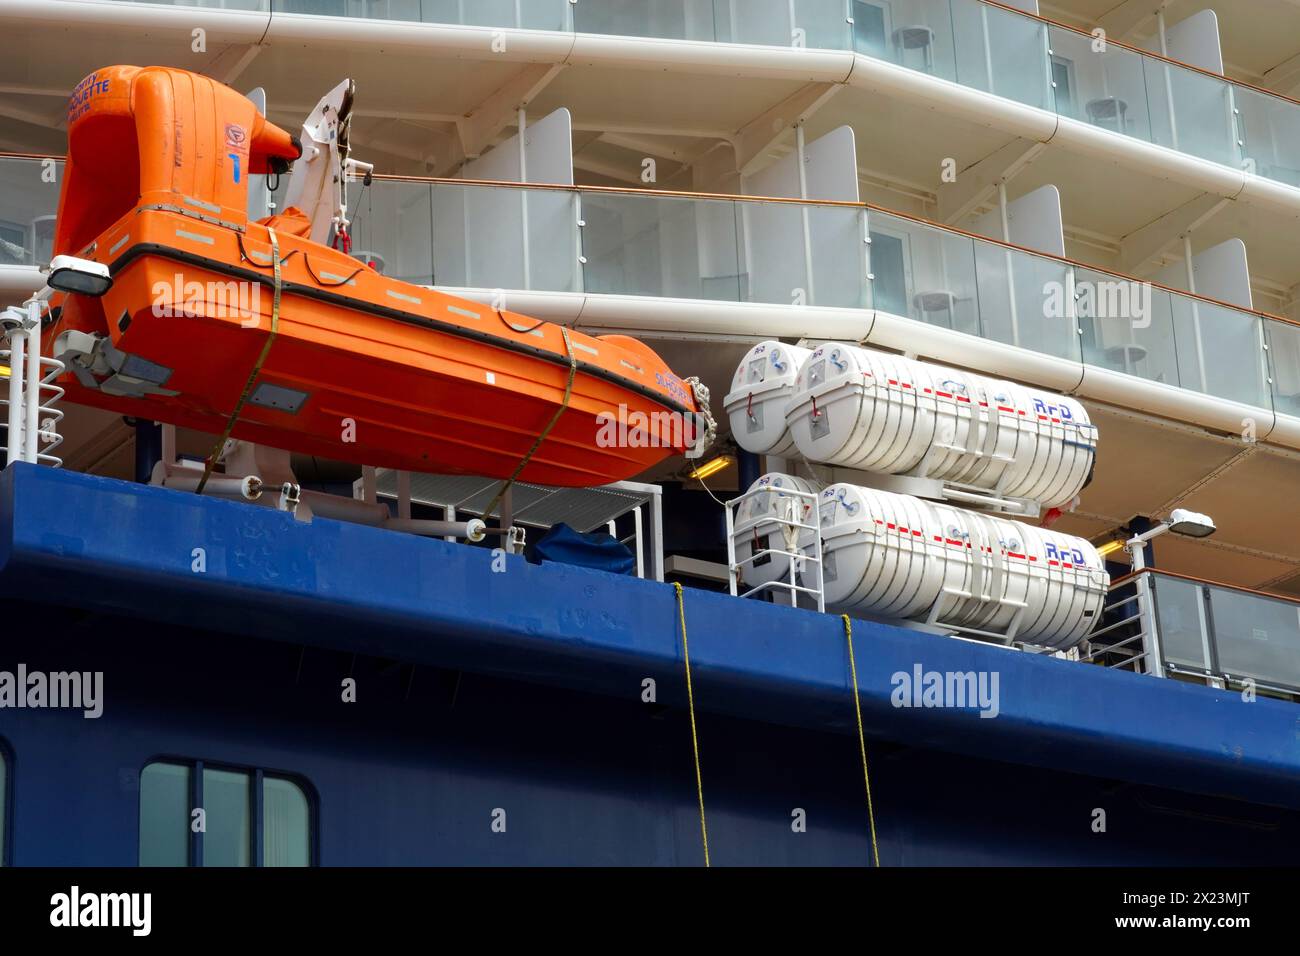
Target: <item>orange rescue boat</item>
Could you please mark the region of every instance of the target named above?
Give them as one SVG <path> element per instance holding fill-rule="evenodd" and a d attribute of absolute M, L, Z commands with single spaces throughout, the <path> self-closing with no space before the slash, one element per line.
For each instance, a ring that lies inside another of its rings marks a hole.
<path fill-rule="evenodd" d="M 520 477 L 543 485 L 590 486 L 628 478 L 698 443 L 705 431 L 699 412 L 708 395 L 692 380 L 680 380 L 647 345 L 623 335 L 592 336 L 386 277 L 343 252 L 311 239 L 314 221 L 291 205 L 279 215 L 251 221 L 246 213 L 249 174 L 285 172 L 303 150 L 300 140 L 267 121 L 248 98 L 207 77 L 172 68 L 117 66 L 98 71 L 79 84 L 69 107 L 68 151 L 53 251 L 106 264 L 114 282 L 104 295 L 56 294 L 44 332 L 44 351 L 68 362 L 67 400 L 220 435 L 233 419 L 232 437 L 326 458 L 416 471 L 509 477 L 544 433 Z"/>

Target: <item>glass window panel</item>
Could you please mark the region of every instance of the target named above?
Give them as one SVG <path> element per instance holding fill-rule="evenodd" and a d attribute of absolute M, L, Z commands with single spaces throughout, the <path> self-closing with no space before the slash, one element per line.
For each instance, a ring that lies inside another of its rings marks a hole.
<path fill-rule="evenodd" d="M 242 867 L 251 865 L 251 795 L 250 776 L 244 773 L 204 768 L 203 774 L 203 807 L 205 811 L 206 830 L 203 836 L 203 866 L 208 867 Z"/>
<path fill-rule="evenodd" d="M 1272 600 L 1255 595 L 1213 587 L 1210 594 L 1215 645 L 1221 670 L 1231 676 L 1256 678 L 1259 682 L 1300 689 L 1300 607 L 1288 602 Z"/>
<path fill-rule="evenodd" d="M 885 4 L 866 0 L 854 0 L 852 7 L 853 25 L 853 41 L 855 50 L 868 56 L 883 59 L 887 57 L 889 27 L 888 8 Z"/>
<path fill-rule="evenodd" d="M 264 866 L 291 867 L 310 866 L 310 809 L 308 800 L 301 787 L 291 781 L 274 777 L 263 777 L 263 830 Z"/>
<path fill-rule="evenodd" d="M 870 233 L 871 295 L 871 307 L 900 316 L 908 316 L 907 295 L 908 281 L 905 254 L 905 241 L 903 237 L 872 229 Z"/>
<path fill-rule="evenodd" d="M 1055 103 L 1057 111 L 1065 115 L 1074 115 L 1075 105 L 1073 90 L 1074 86 L 1073 77 L 1073 63 L 1059 56 L 1052 56 L 1052 80 L 1055 85 L 1053 90 Z"/>
<path fill-rule="evenodd" d="M 55 216 L 62 179 L 62 161 L 56 164 L 56 182 L 46 182 L 41 161 L 15 158 L 0 158 L 0 265 L 39 265 L 48 263 L 52 255 Z"/>
<path fill-rule="evenodd" d="M 139 866 L 162 866 L 183 867 L 189 864 L 191 805 L 191 769 L 184 765 L 157 762 L 149 764 L 142 770 L 140 781 Z"/>
<path fill-rule="evenodd" d="M 1188 581 L 1151 575 L 1150 582 L 1155 596 L 1158 628 L 1162 651 L 1166 662 L 1202 670 L 1210 667 L 1205 655 L 1206 637 L 1204 630 L 1201 586 Z"/>
<path fill-rule="evenodd" d="M 1287 323 L 1269 320 L 1264 323 L 1269 343 L 1269 354 L 1273 379 L 1272 393 L 1275 410 L 1280 414 L 1300 417 L 1300 327 Z"/>

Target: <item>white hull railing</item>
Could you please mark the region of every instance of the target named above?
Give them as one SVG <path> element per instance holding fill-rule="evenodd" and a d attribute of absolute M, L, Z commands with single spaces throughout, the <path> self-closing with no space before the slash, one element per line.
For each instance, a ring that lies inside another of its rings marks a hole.
<path fill-rule="evenodd" d="M 824 612 L 823 561 L 819 505 L 820 491 L 803 492 L 782 487 L 779 493 L 786 507 L 774 513 L 765 513 L 739 529 L 739 533 L 748 535 L 761 525 L 779 526 L 783 547 L 770 547 L 770 534 L 766 536 L 769 546 L 757 545 L 748 557 L 738 561 L 736 544 L 738 531 L 735 516 L 740 505 L 757 496 L 779 494 L 773 488 L 763 487 L 753 489 L 724 503 L 728 554 L 729 590 L 732 595 L 745 598 L 770 594 L 779 603 L 798 607 L 801 594 L 812 601 L 818 611 Z M 781 558 L 786 569 L 779 579 L 765 581 L 747 590 L 740 590 L 745 571 L 758 562 Z M 807 565 L 811 566 L 813 586 L 801 583 Z M 807 515 L 801 519 L 798 504 L 805 500 Z M 800 547 L 798 542 L 805 532 L 809 547 Z"/>
<path fill-rule="evenodd" d="M 1155 620 L 1145 596 L 1138 591 L 1140 576 L 1128 575 L 1111 584 L 1106 604 L 1099 619 L 1100 626 L 1088 635 L 1087 653 L 1080 657 L 1080 661 L 1086 663 L 1099 663 L 1113 669 L 1123 669 L 1160 676 L 1152 664 L 1160 656 L 1151 649 L 1159 639 Z M 1135 591 L 1126 597 L 1117 597 L 1117 592 L 1130 587 Z"/>
<path fill-rule="evenodd" d="M 52 452 L 63 442 L 57 427 L 64 413 L 55 406 L 65 391 L 54 382 L 66 368 L 61 361 L 41 355 L 41 320 L 49 292 L 48 288 L 30 298 L 23 306 L 5 309 L 0 315 L 5 347 L 0 350 L 0 357 L 7 369 L 7 388 L 3 400 L 7 428 L 3 447 L 6 465 L 18 461 L 60 466 L 63 461 Z"/>

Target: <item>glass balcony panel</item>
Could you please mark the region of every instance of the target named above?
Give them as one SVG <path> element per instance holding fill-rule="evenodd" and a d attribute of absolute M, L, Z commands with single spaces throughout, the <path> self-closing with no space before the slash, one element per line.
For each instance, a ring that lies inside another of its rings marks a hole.
<path fill-rule="evenodd" d="M 1176 345 L 1171 294 L 1163 290 L 1084 269 L 1075 269 L 1076 306 L 1085 363 L 1173 386 L 1180 386 L 1178 349 Z"/>
<path fill-rule="evenodd" d="M 748 300 L 749 278 L 742 268 L 739 250 L 736 203 L 726 200 L 702 201 L 672 197 L 590 193 L 582 197 L 582 245 L 586 263 L 583 269 L 585 291 L 593 293 L 675 297 L 735 302 Z"/>
<path fill-rule="evenodd" d="M 577 291 L 580 287 L 578 273 L 577 199 L 571 191 L 433 184 L 432 189 L 432 249 L 433 283 L 441 286 L 556 291 Z"/>
<path fill-rule="evenodd" d="M 270 0 L 113 0 L 113 2 L 123 2 L 146 3 L 184 7 L 215 8 L 266 12 L 270 7 Z M 275 3 L 278 10 L 280 0 Z"/>
<path fill-rule="evenodd" d="M 1237 165 L 1237 149 L 1234 142 L 1231 85 L 1225 81 L 1151 57 L 1143 58 L 1153 142 L 1224 165 Z"/>
<path fill-rule="evenodd" d="M 738 207 L 743 229 L 743 260 L 749 280 L 749 302 L 819 305 L 816 289 L 817 269 L 813 261 L 805 257 L 805 207 L 797 204 L 744 202 Z"/>
<path fill-rule="evenodd" d="M 603 0 L 599 3 L 581 2 L 573 6 L 574 29 L 581 33 L 708 41 L 730 41 L 725 20 L 719 25 L 719 14 L 726 18 L 729 4 L 724 0 Z"/>
<path fill-rule="evenodd" d="M 313 15 L 450 24 L 563 31 L 568 29 L 567 0 L 274 0 L 275 12 Z M 235 0 L 241 3 L 257 0 Z"/>
<path fill-rule="evenodd" d="M 578 227 L 580 199 L 577 193 L 567 190 L 532 190 L 521 190 L 527 202 L 529 254 L 529 282 L 527 288 L 547 291 L 574 292 L 582 290 Z"/>
<path fill-rule="evenodd" d="M 275 0 L 274 12 L 318 16 L 350 17 L 372 19 L 409 21 L 418 22 L 422 20 L 422 0 Z M 434 20 L 434 22 L 456 23 L 455 19 Z"/>
<path fill-rule="evenodd" d="M 328 0 L 184 0 L 138 0 L 173 5 L 312 15 L 581 32 L 601 35 L 852 50 L 996 95 L 1220 164 L 1239 167 L 1300 189 L 1300 105 L 1109 42 L 1103 48 L 1093 37 L 979 0 L 582 0 Z"/>
<path fill-rule="evenodd" d="M 955 80 L 961 84 L 1039 108 L 1051 110 L 1054 106 L 1049 82 L 1047 26 L 1042 22 L 973 0 L 951 0 L 951 15 L 954 36 Z"/>
<path fill-rule="evenodd" d="M 63 161 L 55 161 L 47 165 L 43 160 L 0 157 L 0 265 L 41 265 L 49 262 L 52 255 L 55 219 L 62 176 Z"/>
<path fill-rule="evenodd" d="M 525 277 L 525 246 L 523 230 L 523 191 L 502 187 L 492 188 L 454 187 L 452 191 L 444 194 L 440 187 L 435 193 L 434 216 L 437 221 L 435 249 L 454 248 L 458 240 L 463 244 L 464 286 L 482 288 L 526 289 L 529 285 Z M 435 257 L 435 282 L 444 285 L 450 284 L 451 275 L 438 274 L 439 257 Z M 454 269 L 459 270 L 463 263 L 457 258 Z"/>
<path fill-rule="evenodd" d="M 1155 597 L 1156 618 L 1161 648 L 1165 661 L 1182 667 L 1207 670 L 1212 666 L 1207 654 L 1208 640 L 1204 610 L 1202 585 L 1176 578 L 1152 575 L 1148 579 Z"/>
<path fill-rule="evenodd" d="M 1262 683 L 1300 689 L 1300 605 L 1218 587 L 1210 587 L 1214 643 L 1221 673 L 1237 677 L 1250 677 Z"/>
<path fill-rule="evenodd" d="M 788 47 L 795 46 L 819 49 L 847 49 L 852 41 L 845 0 L 713 0 L 712 5 L 717 39 L 730 42 Z"/>
<path fill-rule="evenodd" d="M 979 281 L 979 306 L 981 334 L 986 338 L 1077 362 L 1082 360 L 1076 323 L 1069 305 L 1068 267 L 1062 263 L 988 243 L 976 242 L 975 247 L 975 266 Z"/>
<path fill-rule="evenodd" d="M 1248 171 L 1267 178 L 1300 188 L 1300 105 L 1274 96 L 1270 96 L 1244 87 L 1235 87 L 1232 91 L 1234 104 L 1238 112 L 1237 132 L 1242 142 L 1240 150 Z"/>
<path fill-rule="evenodd" d="M 357 183 L 350 186 L 350 198 L 356 205 L 352 212 L 352 249 L 357 255 L 382 260 L 385 275 L 418 284 L 430 284 L 435 281 L 430 198 L 430 187 L 426 183 L 374 180 L 370 188 L 361 188 Z M 282 197 L 276 200 L 282 206 Z"/>
<path fill-rule="evenodd" d="M 1114 44 L 1107 44 L 1104 52 L 1094 52 L 1092 37 L 1051 25 L 1049 29 L 1056 110 L 1060 114 L 1098 127 L 1153 142 L 1147 83 L 1142 55 Z"/>
<path fill-rule="evenodd" d="M 790 5 L 786 0 L 755 0 L 745 3 L 734 0 L 712 0 L 713 21 L 717 39 L 722 42 L 790 47 L 793 43 L 793 27 Z"/>
<path fill-rule="evenodd" d="M 958 60 L 955 48 L 953 17 L 948 0 L 895 0 L 891 2 L 868 2 L 859 0 L 853 4 L 853 40 L 855 50 L 866 55 L 884 59 L 902 66 L 955 82 L 965 82 L 958 79 Z"/>
<path fill-rule="evenodd" d="M 972 240 L 968 237 L 900 218 L 872 212 L 869 219 L 871 234 L 871 269 L 873 277 L 873 304 L 876 309 L 974 335 L 981 335 L 979 288 Z"/>
<path fill-rule="evenodd" d="M 866 276 L 866 253 L 865 238 L 866 210 L 861 208 L 814 205 L 807 207 L 814 282 L 809 305 L 851 308 L 867 307 L 869 299 Z"/>
<path fill-rule="evenodd" d="M 794 27 L 791 38 L 786 40 L 785 46 L 795 42 L 794 31 L 799 31 L 798 40 L 808 48 L 848 50 L 852 41 L 851 26 L 848 22 L 849 17 L 846 0 L 794 0 Z"/>
<path fill-rule="evenodd" d="M 1300 327 L 1284 322 L 1269 320 L 1265 322 L 1265 331 L 1268 341 L 1272 380 L 1273 406 L 1277 413 L 1300 418 Z"/>
<path fill-rule="evenodd" d="M 1300 418 L 1300 330 L 1298 326 L 1081 268 L 1075 269 L 1075 322 L 1066 308 L 1068 270 L 1063 263 L 881 212 L 869 212 L 870 248 L 862 240 L 868 212 L 861 207 L 774 203 L 376 179 L 369 189 L 352 184 L 353 248 L 357 258 L 381 260 L 386 274 L 419 284 L 459 287 L 567 291 L 846 307 L 868 307 L 1044 353 Z M 37 265 L 51 256 L 61 163 L 48 167 L 40 159 L 0 158 L 0 265 Z M 273 200 L 282 208 L 285 177 Z M 810 253 L 804 254 L 805 219 Z"/>
<path fill-rule="evenodd" d="M 1263 348 L 1261 319 L 1253 314 L 1183 296 L 1171 296 L 1171 304 L 1179 370 L 1179 380 L 1182 387 L 1238 402 L 1264 408 L 1271 407 L 1267 376 L 1266 354 Z"/>

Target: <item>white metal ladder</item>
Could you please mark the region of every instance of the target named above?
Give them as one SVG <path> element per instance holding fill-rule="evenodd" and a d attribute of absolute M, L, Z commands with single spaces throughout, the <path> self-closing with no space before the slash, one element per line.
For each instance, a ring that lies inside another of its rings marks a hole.
<path fill-rule="evenodd" d="M 54 382 L 65 369 L 64 364 L 56 359 L 41 356 L 41 319 L 49 289 L 29 299 L 22 307 L 7 308 L 0 315 L 5 347 L 0 352 L 8 387 L 0 401 L 5 409 L 6 432 L 2 446 L 6 464 L 22 461 L 59 467 L 63 461 L 52 452 L 63 442 L 57 426 L 65 414 L 55 406 L 65 391 Z"/>

